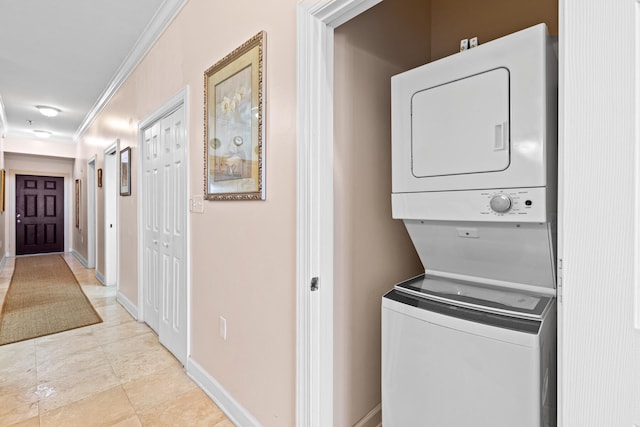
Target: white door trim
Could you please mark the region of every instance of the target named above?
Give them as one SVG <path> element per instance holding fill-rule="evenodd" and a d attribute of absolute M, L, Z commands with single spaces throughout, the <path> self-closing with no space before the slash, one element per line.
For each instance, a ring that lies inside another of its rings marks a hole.
<path fill-rule="evenodd" d="M 189 191 L 190 187 L 189 158 L 189 120 L 190 116 L 189 105 L 189 87 L 185 86 L 179 92 L 164 103 L 138 124 L 139 165 L 137 175 L 137 190 L 139 195 L 137 200 L 138 224 L 138 288 L 137 321 L 144 321 L 144 270 L 144 249 L 143 245 L 144 233 L 144 218 L 143 188 L 143 169 L 142 165 L 144 137 L 144 129 L 161 119 L 182 106 L 184 110 L 186 138 L 187 143 L 185 147 L 186 151 L 185 156 L 187 160 L 185 164 L 186 172 L 185 191 Z M 191 339 L 190 304 L 191 299 L 190 286 L 191 267 L 190 248 L 190 215 L 186 214 L 185 248 L 186 272 L 186 288 L 187 294 L 186 301 L 187 337 L 186 360 L 185 369 L 188 369 L 188 362 L 190 358 Z M 185 205 L 184 210 L 189 208 Z"/>
<path fill-rule="evenodd" d="M 119 267 L 118 263 L 119 253 L 119 239 L 116 237 L 119 236 L 119 166 L 118 160 L 119 146 L 119 139 L 118 139 L 104 150 L 104 163 L 106 167 L 107 156 L 111 155 L 115 155 L 115 166 L 114 171 L 118 177 L 118 178 L 114 183 L 112 180 L 110 186 L 103 191 L 103 208 L 105 213 L 104 222 L 104 242 L 103 249 L 104 257 L 103 276 L 105 285 L 108 285 L 109 275 L 107 267 L 107 259 L 108 255 L 107 250 L 108 221 L 106 221 L 106 213 L 108 208 L 109 198 L 108 189 L 111 185 L 115 187 L 116 193 L 115 201 L 116 223 L 116 235 L 115 250 L 116 254 L 115 261 L 115 285 L 117 290 L 119 290 Z M 113 178 L 107 175 L 106 179 L 111 179 Z M 105 174 L 107 172 L 105 167 Z"/>
<path fill-rule="evenodd" d="M 96 215 L 97 209 L 96 186 L 96 157 L 95 155 L 87 161 L 87 268 L 95 268 L 96 264 Z"/>
<path fill-rule="evenodd" d="M 333 424 L 333 230 L 333 63 L 334 29 L 383 0 L 304 0 L 297 5 L 297 252 L 297 319 L 296 342 L 297 347 L 296 426 L 324 426 Z M 318 277 L 318 291 L 312 292 L 309 287 L 313 277 Z"/>

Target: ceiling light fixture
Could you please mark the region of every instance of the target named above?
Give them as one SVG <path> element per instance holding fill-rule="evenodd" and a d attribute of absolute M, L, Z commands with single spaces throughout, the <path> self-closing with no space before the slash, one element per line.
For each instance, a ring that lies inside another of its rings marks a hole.
<path fill-rule="evenodd" d="M 34 130 L 33 133 L 37 136 L 42 138 L 46 138 L 50 137 L 52 133 L 50 131 L 42 130 Z"/>
<path fill-rule="evenodd" d="M 42 115 L 46 116 L 47 117 L 54 117 L 58 115 L 61 111 L 62 110 L 53 107 L 38 105 L 36 107 Z"/>

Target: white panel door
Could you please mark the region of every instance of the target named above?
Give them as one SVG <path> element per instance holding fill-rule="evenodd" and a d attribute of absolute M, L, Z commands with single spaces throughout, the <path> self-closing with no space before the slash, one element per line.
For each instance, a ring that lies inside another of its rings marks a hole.
<path fill-rule="evenodd" d="M 186 172 L 185 168 L 186 158 L 186 133 L 184 121 L 184 109 L 180 108 L 161 120 L 161 151 L 160 180 L 162 184 L 160 248 L 161 260 L 160 278 L 161 290 L 161 308 L 159 330 L 160 342 L 166 347 L 181 361 L 185 364 L 187 338 L 186 319 L 187 298 L 186 283 L 186 250 L 185 239 L 187 197 L 186 190 Z"/>
<path fill-rule="evenodd" d="M 143 157 L 143 176 L 142 180 L 143 188 L 142 196 L 143 200 L 144 229 L 143 248 L 143 305 L 144 321 L 158 334 L 160 305 L 158 285 L 159 276 L 158 274 L 160 258 L 160 203 L 158 179 L 161 164 L 159 156 L 160 134 L 160 125 L 157 123 L 144 130 L 144 134 L 142 151 Z"/>
<path fill-rule="evenodd" d="M 144 321 L 158 333 L 160 342 L 168 349 L 184 364 L 187 356 L 187 300 L 186 277 L 186 212 L 187 207 L 186 134 L 184 119 L 184 107 L 176 110 L 143 130 L 143 215 L 144 221 L 143 244 L 143 281 Z"/>

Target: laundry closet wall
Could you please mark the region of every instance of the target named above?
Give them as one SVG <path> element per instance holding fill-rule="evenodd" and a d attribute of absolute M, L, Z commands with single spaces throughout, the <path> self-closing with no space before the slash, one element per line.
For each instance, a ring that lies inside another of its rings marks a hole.
<path fill-rule="evenodd" d="M 143 197 L 138 186 L 139 149 L 137 132 L 138 124 L 187 85 L 189 196 L 204 194 L 203 109 L 204 71 L 262 30 L 266 31 L 265 69 L 266 109 L 265 133 L 266 200 L 243 202 L 205 201 L 203 214 L 190 213 L 189 255 L 191 343 L 189 353 L 192 361 L 231 395 L 233 399 L 264 426 L 291 426 L 295 424 L 296 226 L 296 113 L 295 104 L 296 0 L 246 0 L 232 1 L 190 0 L 118 91 L 82 138 L 80 156 L 84 159 L 97 155 L 96 168 L 103 167 L 103 149 L 119 138 L 121 148 L 132 146 L 132 196 L 119 198 L 119 291 L 134 304 L 138 304 L 138 198 Z M 220 315 L 227 320 L 227 340 L 223 340 L 217 332 Z M 103 217 L 99 214 L 97 229 L 103 228 Z M 98 265 L 103 265 L 103 257 L 98 255 Z M 98 212 L 103 210 L 99 201 Z"/>
<path fill-rule="evenodd" d="M 371 412 L 366 425 L 374 425 L 379 421 L 381 352 L 380 333 L 382 295 L 395 284 L 422 272 L 423 268 L 402 222 L 391 218 L 391 139 L 390 114 L 391 98 L 390 76 L 422 64 L 429 60 L 429 6 L 422 0 L 385 1 L 339 27 L 335 30 L 334 191 L 335 248 L 334 253 L 334 426 L 353 426 Z"/>

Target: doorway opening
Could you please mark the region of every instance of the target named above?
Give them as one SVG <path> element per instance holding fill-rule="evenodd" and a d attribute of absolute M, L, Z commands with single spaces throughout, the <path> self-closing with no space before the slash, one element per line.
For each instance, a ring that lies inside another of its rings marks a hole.
<path fill-rule="evenodd" d="M 64 188 L 64 178 L 58 177 L 27 175 L 16 175 L 15 221 L 16 225 L 16 255 L 29 255 L 56 252 L 64 252 L 65 223 L 64 208 L 65 193 Z"/>

